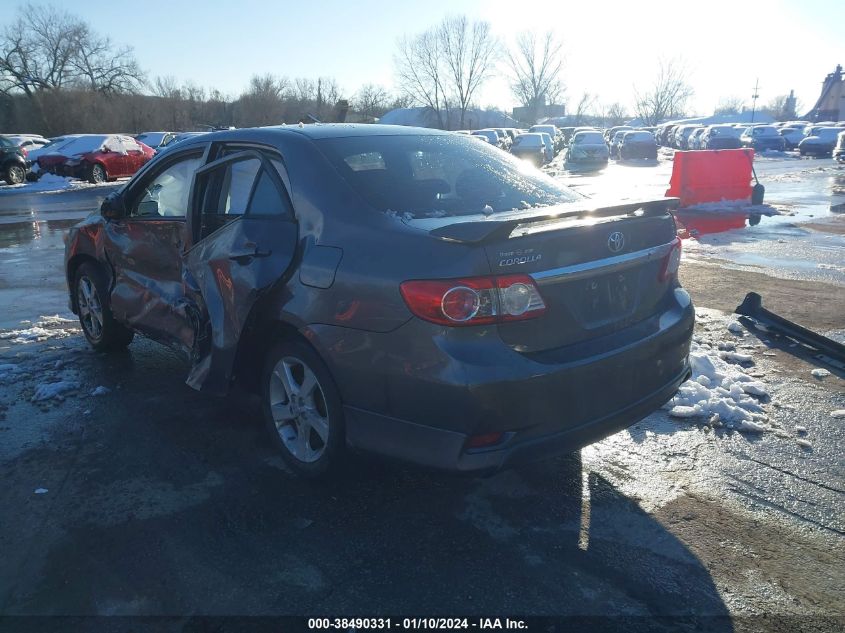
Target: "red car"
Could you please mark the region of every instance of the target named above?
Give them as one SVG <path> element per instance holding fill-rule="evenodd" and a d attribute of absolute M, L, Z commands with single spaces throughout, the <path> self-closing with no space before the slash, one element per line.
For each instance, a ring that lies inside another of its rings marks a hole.
<path fill-rule="evenodd" d="M 121 135 L 80 135 L 72 138 L 52 151 L 39 157 L 38 162 L 40 171 L 62 176 L 84 179 L 94 183 L 100 183 L 117 178 L 132 176 L 155 155 L 154 150 L 129 136 Z"/>

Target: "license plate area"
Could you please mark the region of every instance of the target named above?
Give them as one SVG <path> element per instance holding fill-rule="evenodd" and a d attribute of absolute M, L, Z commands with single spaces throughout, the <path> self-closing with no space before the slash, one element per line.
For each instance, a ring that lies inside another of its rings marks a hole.
<path fill-rule="evenodd" d="M 639 270 L 629 270 L 609 274 L 580 281 L 581 287 L 577 311 L 580 321 L 588 328 L 600 327 L 607 324 L 624 319 L 634 313 L 638 303 Z"/>

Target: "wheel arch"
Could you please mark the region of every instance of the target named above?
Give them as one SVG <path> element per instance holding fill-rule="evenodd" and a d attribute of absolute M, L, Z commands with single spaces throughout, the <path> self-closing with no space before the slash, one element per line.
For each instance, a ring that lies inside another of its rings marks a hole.
<path fill-rule="evenodd" d="M 300 328 L 290 322 L 278 317 L 270 319 L 258 318 L 261 306 L 255 306 L 248 318 L 239 340 L 233 364 L 233 374 L 235 382 L 250 391 L 254 391 L 258 389 L 260 375 L 263 369 L 265 356 L 271 344 L 280 340 L 293 340 L 304 344 L 311 348 L 327 366 L 329 366 L 324 355 L 321 351 Z"/>

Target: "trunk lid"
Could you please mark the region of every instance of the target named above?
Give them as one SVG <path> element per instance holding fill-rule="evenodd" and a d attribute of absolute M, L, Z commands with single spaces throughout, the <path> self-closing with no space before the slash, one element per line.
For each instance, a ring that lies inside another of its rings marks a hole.
<path fill-rule="evenodd" d="M 674 220 L 668 213 L 657 217 L 617 217 L 590 224 L 572 224 L 558 228 L 547 226 L 543 231 L 523 233 L 484 246 L 493 274 L 531 273 L 548 308 L 538 319 L 499 324 L 501 338 L 516 350 L 528 353 L 557 348 L 610 334 L 644 320 L 660 311 L 670 283 L 658 279 L 664 258 L 668 251 L 664 245 L 672 243 L 676 236 Z"/>
<path fill-rule="evenodd" d="M 502 340 L 519 352 L 528 353 L 544 351 L 608 336 L 661 312 L 674 282 L 659 280 L 662 264 L 676 237 L 675 221 L 668 210 L 677 206 L 677 198 L 668 198 L 584 210 L 563 212 L 544 209 L 548 214 L 508 219 L 493 216 L 485 221 L 442 219 L 443 224 L 430 230 L 430 234 L 443 239 L 477 245 L 484 249 L 493 275 L 530 274 L 536 282 L 547 308 L 546 313 L 535 319 L 502 323 L 497 326 Z"/>

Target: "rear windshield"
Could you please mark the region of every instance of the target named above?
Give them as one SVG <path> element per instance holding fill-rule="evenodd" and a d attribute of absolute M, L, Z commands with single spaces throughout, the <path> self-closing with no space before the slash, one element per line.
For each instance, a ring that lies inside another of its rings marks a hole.
<path fill-rule="evenodd" d="M 502 212 L 572 202 L 581 198 L 577 194 L 519 160 L 497 149 L 460 135 L 409 135 L 396 136 L 372 136 L 320 139 L 315 141 L 317 145 L 353 189 L 379 211 L 409 214 L 413 217 L 440 217 Z"/>
<path fill-rule="evenodd" d="M 155 132 L 151 133 L 140 134 L 135 139 L 142 142 L 148 146 L 153 148 L 159 146 L 162 142 L 167 132 Z"/>
<path fill-rule="evenodd" d="M 624 138 L 625 142 L 654 142 L 654 136 L 649 132 L 642 131 L 644 132 L 629 132 L 625 133 Z"/>
<path fill-rule="evenodd" d="M 574 140 L 575 143 L 586 144 L 604 144 L 604 139 L 601 133 L 597 132 L 580 132 L 575 135 Z"/>
<path fill-rule="evenodd" d="M 532 147 L 537 147 L 542 146 L 544 142 L 542 136 L 538 133 L 530 133 L 517 136 L 514 142 L 515 145 L 520 145 Z"/>

